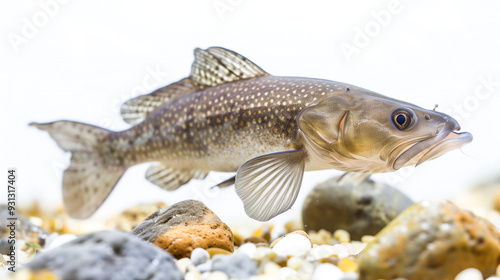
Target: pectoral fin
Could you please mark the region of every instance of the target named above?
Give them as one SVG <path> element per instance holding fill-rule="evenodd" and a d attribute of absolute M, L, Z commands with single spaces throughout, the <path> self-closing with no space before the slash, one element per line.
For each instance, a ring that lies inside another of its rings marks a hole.
<path fill-rule="evenodd" d="M 199 171 L 186 169 L 177 169 L 166 166 L 162 164 L 155 164 L 148 168 L 146 175 L 146 179 L 152 183 L 165 190 L 172 191 L 187 183 L 192 179 L 202 179 L 206 177 L 207 173 Z"/>
<path fill-rule="evenodd" d="M 245 212 L 252 218 L 261 221 L 266 221 L 290 209 L 297 197 L 301 185 L 305 167 L 306 155 L 304 151 L 300 150 L 288 151 L 264 155 L 250 160 L 244 163 L 238 170 L 236 175 L 235 190 L 244 203 Z"/>

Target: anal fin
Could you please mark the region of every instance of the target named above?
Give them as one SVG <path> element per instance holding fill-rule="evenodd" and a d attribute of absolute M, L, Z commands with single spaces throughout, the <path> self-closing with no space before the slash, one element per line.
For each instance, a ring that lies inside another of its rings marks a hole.
<path fill-rule="evenodd" d="M 237 194 L 243 200 L 245 211 L 249 217 L 261 221 L 266 221 L 290 209 L 296 199 L 300 189 L 305 168 L 306 155 L 303 150 L 294 150 L 269 154 L 257 157 L 246 162 L 238 169 L 236 176 L 235 189 Z"/>
<path fill-rule="evenodd" d="M 347 172 L 342 175 L 341 176 L 338 180 L 339 185 L 349 184 L 358 185 L 367 180 L 371 175 L 370 173 L 352 172 Z"/>
<path fill-rule="evenodd" d="M 152 183 L 163 189 L 170 191 L 176 190 L 178 188 L 187 183 L 192 179 L 202 179 L 206 177 L 207 173 L 201 171 L 186 169 L 177 169 L 160 164 L 155 164 L 148 168 L 146 175 L 146 179 Z"/>

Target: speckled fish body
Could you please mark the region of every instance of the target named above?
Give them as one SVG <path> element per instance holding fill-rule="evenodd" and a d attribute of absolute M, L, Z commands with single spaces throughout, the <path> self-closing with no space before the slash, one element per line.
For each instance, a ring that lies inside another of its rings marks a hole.
<path fill-rule="evenodd" d="M 331 168 L 358 174 L 368 174 L 394 171 L 404 166 L 419 164 L 469 143 L 473 139 L 470 133 L 457 133 L 460 128 L 457 122 L 446 114 L 424 109 L 412 104 L 391 98 L 352 85 L 319 79 L 272 76 L 239 54 L 223 48 L 210 48 L 206 50 L 195 49 L 195 58 L 190 76 L 147 95 L 137 97 L 124 103 L 121 112 L 123 119 L 133 125 L 130 129 L 114 132 L 90 125 L 67 121 L 33 125 L 49 132 L 63 150 L 72 152 L 72 160 L 63 177 L 63 195 L 66 208 L 72 217 L 85 218 L 93 214 L 104 201 L 127 168 L 140 163 L 155 162 L 146 173 L 146 179 L 165 190 L 174 190 L 194 178 L 201 179 L 210 171 L 238 172 L 228 183 L 234 182 L 236 192 L 243 201 L 246 213 L 254 219 L 265 221 L 289 209 L 294 203 L 300 188 L 304 171 Z"/>
<path fill-rule="evenodd" d="M 345 91 L 346 85 L 324 80 L 301 78 L 266 76 L 231 83 L 209 88 L 190 94 L 182 96 L 163 105 L 153 112 L 141 123 L 125 131 L 110 134 L 103 151 L 114 165 L 133 165 L 141 162 L 160 161 L 167 165 L 198 170 L 206 172 L 211 171 L 235 172 L 244 162 L 260 155 L 300 148 L 302 144 L 298 138 L 297 116 L 305 108 L 323 99 Z"/>

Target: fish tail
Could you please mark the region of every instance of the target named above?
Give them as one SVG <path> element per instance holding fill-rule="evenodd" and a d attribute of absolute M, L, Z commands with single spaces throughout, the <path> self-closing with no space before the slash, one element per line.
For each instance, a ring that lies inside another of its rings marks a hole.
<path fill-rule="evenodd" d="M 65 208 L 70 216 L 74 218 L 83 219 L 90 217 L 102 204 L 109 195 L 118 181 L 127 169 L 129 167 L 110 164 L 106 164 L 106 155 L 101 152 L 108 141 L 107 135 L 114 132 L 98 127 L 81 123 L 69 121 L 57 121 L 55 122 L 41 124 L 37 123 L 31 123 L 30 126 L 34 126 L 41 130 L 47 131 L 50 135 L 57 143 L 62 150 L 72 153 L 70 164 L 63 174 L 63 197 Z"/>

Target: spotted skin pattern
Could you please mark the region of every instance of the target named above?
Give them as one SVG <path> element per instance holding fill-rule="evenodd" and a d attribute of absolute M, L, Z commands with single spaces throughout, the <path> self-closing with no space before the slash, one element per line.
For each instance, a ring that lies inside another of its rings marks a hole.
<path fill-rule="evenodd" d="M 161 161 L 167 166 L 197 169 L 201 171 L 211 171 L 234 172 L 245 161 L 262 154 L 300 148 L 301 144 L 297 139 L 297 116 L 304 108 L 345 90 L 346 86 L 340 83 L 316 79 L 266 76 L 247 80 L 220 85 L 182 96 L 163 105 L 153 112 L 141 123 L 125 131 L 109 134 L 103 153 L 111 164 L 128 166 L 144 162 Z"/>

